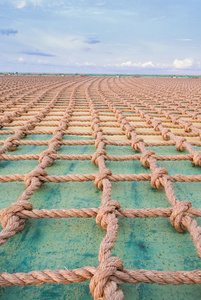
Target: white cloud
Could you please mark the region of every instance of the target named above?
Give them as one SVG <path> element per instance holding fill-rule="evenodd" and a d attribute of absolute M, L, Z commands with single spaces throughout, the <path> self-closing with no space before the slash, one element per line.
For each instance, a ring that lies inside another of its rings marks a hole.
<path fill-rule="evenodd" d="M 148 62 L 143 63 L 142 62 L 141 67 L 145 68 L 146 67 L 154 67 L 154 63 L 153 65 L 152 61 L 148 61 Z"/>
<path fill-rule="evenodd" d="M 180 40 L 178 41 L 188 42 L 193 41 L 193 39 L 185 38 L 181 38 L 177 40 Z"/>
<path fill-rule="evenodd" d="M 18 61 L 21 63 L 25 62 L 24 61 L 24 59 L 25 58 L 22 57 L 18 58 Z"/>
<path fill-rule="evenodd" d="M 173 66 L 177 69 L 184 69 L 188 68 L 192 66 L 194 62 L 192 58 L 187 58 L 183 60 L 175 59 L 173 62 Z"/>
<path fill-rule="evenodd" d="M 95 15 L 99 15 L 105 13 L 102 11 L 92 11 L 91 13 Z"/>
<path fill-rule="evenodd" d="M 120 64 L 120 66 L 125 67 L 129 67 L 133 66 L 133 63 L 130 61 L 126 61 L 128 62 L 124 62 Z"/>
<path fill-rule="evenodd" d="M 14 1 L 13 4 L 15 7 L 15 8 L 20 9 L 24 8 L 27 4 L 28 3 L 24 0 L 20 0 L 22 1 Z"/>
<path fill-rule="evenodd" d="M 15 6 L 14 7 L 18 9 L 22 9 L 29 5 L 36 6 L 40 6 L 41 8 L 44 4 L 44 0 L 16 0 L 11 3 Z M 53 5 L 53 7 L 55 2 L 54 2 L 50 4 Z"/>
<path fill-rule="evenodd" d="M 162 16 L 156 17 L 151 19 L 151 21 L 157 21 L 165 18 L 167 16 L 164 15 Z"/>
<path fill-rule="evenodd" d="M 132 63 L 132 61 L 126 61 L 128 62 L 124 62 L 120 64 L 116 64 L 116 66 L 125 67 L 132 67 L 145 68 L 154 67 L 154 65 L 152 61 L 148 61 L 143 63 L 140 62 L 136 63 Z"/>
<path fill-rule="evenodd" d="M 81 63 L 77 63 L 79 62 L 73 63 L 77 66 L 96 66 L 96 64 L 91 62 L 85 61 L 87 62 Z"/>
<path fill-rule="evenodd" d="M 96 64 L 94 63 L 86 62 L 82 64 L 85 66 L 96 66 Z"/>

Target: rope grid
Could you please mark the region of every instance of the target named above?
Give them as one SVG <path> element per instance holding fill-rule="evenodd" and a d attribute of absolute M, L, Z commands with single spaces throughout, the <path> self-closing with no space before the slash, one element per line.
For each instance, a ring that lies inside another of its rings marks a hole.
<path fill-rule="evenodd" d="M 90 280 L 89 288 L 94 299 L 123 299 L 124 295 L 119 287 L 120 283 L 156 283 L 162 285 L 201 284 L 201 270 L 181 271 L 130 270 L 123 267 L 123 262 L 120 257 L 112 256 L 112 250 L 117 239 L 118 231 L 118 218 L 169 218 L 172 225 L 179 233 L 189 231 L 199 258 L 201 258 L 201 227 L 197 225 L 196 217 L 201 217 L 201 209 L 195 208 L 191 202 L 177 199 L 173 187 L 173 182 L 201 182 L 201 175 L 169 175 L 167 169 L 157 165 L 157 161 L 190 161 L 193 167 L 201 167 L 201 151 L 196 151 L 194 146 L 201 147 L 201 111 L 200 104 L 201 88 L 197 79 L 146 78 L 122 77 L 89 77 L 85 76 L 65 77 L 10 76 L 1 78 L 0 105 L 0 135 L 11 135 L 6 139 L 0 141 L 0 161 L 10 161 L 33 160 L 38 161 L 38 165 L 30 172 L 26 174 L 20 174 L 0 175 L 0 183 L 24 181 L 25 189 L 17 201 L 6 208 L 0 210 L 0 217 L 2 228 L 0 235 L 0 245 L 4 245 L 8 240 L 25 227 L 27 219 L 56 218 L 95 218 L 97 224 L 106 232 L 99 249 L 99 267 L 89 266 L 78 269 L 68 270 L 52 270 L 34 271 L 27 273 L 0 273 L 0 286 L 16 286 L 39 285 L 46 283 L 57 283 L 68 284 Z M 70 182 L 94 181 L 95 187 L 102 192 L 102 202 L 99 208 L 65 209 L 46 209 L 36 210 L 30 202 L 32 195 L 44 184 L 50 182 Z M 152 187 L 157 190 L 163 190 L 170 205 L 169 208 L 121 209 L 119 202 L 111 198 L 112 188 L 112 183 L 121 181 L 149 181 Z M 90 160 L 97 168 L 97 174 L 87 174 L 47 175 L 48 167 L 54 164 L 55 160 Z M 106 161 L 135 161 L 140 161 L 143 167 L 147 168 L 150 172 L 139 174 L 112 174 L 111 170 L 106 167 Z M 86 154 L 78 155 L 58 154 L 61 145 L 95 145 L 96 151 L 91 155 Z M 49 146 L 46 150 L 38 154 L 15 155 L 8 153 L 15 150 L 21 145 Z M 175 146 L 180 153 L 187 149 L 188 154 L 168 155 L 159 155 L 146 148 L 153 146 Z M 118 146 L 130 146 L 133 151 L 133 155 L 107 155 L 107 145 Z M 47 141 L 25 139 L 31 135 L 41 135 L 45 134 L 53 136 Z M 63 140 L 64 135 L 84 136 L 94 138 L 90 140 Z M 154 136 L 158 137 L 156 141 L 145 141 L 146 136 Z M 78 130 L 70 127 L 81 127 Z"/>

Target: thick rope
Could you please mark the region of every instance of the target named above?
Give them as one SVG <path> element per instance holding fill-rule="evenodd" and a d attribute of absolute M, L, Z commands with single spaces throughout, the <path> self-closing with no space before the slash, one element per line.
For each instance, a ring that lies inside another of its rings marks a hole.
<path fill-rule="evenodd" d="M 201 175 L 168 174 L 168 170 L 157 165 L 157 161 L 189 161 L 189 167 L 201 168 L 201 153 L 194 146 L 201 147 L 201 113 L 200 104 L 198 100 L 201 90 L 197 82 L 185 79 L 173 82 L 171 79 L 131 78 L 70 77 L 66 78 L 56 77 L 26 77 L 18 77 L 2 78 L 2 91 L 0 91 L 0 135 L 10 135 L 5 139 L 0 141 L 0 165 L 5 161 L 35 160 L 39 163 L 29 174 L 16 174 L 0 175 L 0 182 L 4 183 L 18 181 L 24 181 L 26 188 L 17 201 L 4 209 L 0 210 L 0 216 L 2 227 L 0 234 L 0 245 L 4 244 L 19 231 L 23 230 L 27 219 L 54 218 L 95 218 L 97 223 L 106 233 L 100 245 L 99 254 L 99 264 L 97 268 L 91 266 L 73 270 L 54 270 L 34 271 L 27 273 L 0 273 L 0 286 L 13 286 L 40 285 L 46 283 L 59 283 L 66 284 L 90 280 L 90 290 L 95 299 L 123 299 L 124 295 L 119 287 L 119 283 L 155 283 L 163 285 L 170 284 L 176 285 L 185 284 L 201 284 L 201 271 L 197 270 L 189 272 L 183 271 L 173 272 L 167 271 L 163 272 L 152 270 L 128 270 L 123 268 L 123 262 L 120 257 L 113 256 L 112 251 L 118 236 L 118 218 L 155 218 L 159 217 L 170 218 L 170 224 L 179 232 L 189 231 L 199 257 L 201 258 L 201 229 L 194 218 L 201 216 L 201 209 L 193 207 L 193 199 L 177 199 L 174 192 L 173 182 L 201 182 Z M 30 202 L 32 195 L 44 184 L 50 182 L 83 182 L 94 181 L 95 187 L 102 192 L 102 204 L 97 208 L 35 210 Z M 150 183 L 151 187 L 164 193 L 170 205 L 168 208 L 122 209 L 119 202 L 111 198 L 112 183 L 122 181 L 146 181 Z M 55 160 L 90 160 L 97 168 L 97 172 L 93 174 L 87 174 L 48 175 L 48 167 L 53 164 Z M 138 160 L 146 172 L 139 174 L 112 174 L 111 170 L 107 168 L 107 161 L 116 161 L 121 162 Z M 95 145 L 96 149 L 93 154 L 63 154 L 57 153 L 62 145 Z M 6 152 L 14 151 L 21 145 L 47 145 L 47 149 L 39 154 L 12 155 Z M 130 146 L 133 153 L 128 155 L 107 155 L 107 145 L 120 146 Z M 160 155 L 147 148 L 151 146 L 174 146 L 178 153 L 174 155 Z M 26 139 L 30 135 L 40 135 L 43 134 L 52 135 L 51 139 L 42 141 Z M 63 139 L 64 135 L 87 136 L 91 139 L 79 139 L 71 141 Z M 161 139 L 157 141 L 146 141 L 146 136 L 155 136 Z M 126 138 L 118 141 L 118 136 Z M 181 87 L 185 83 L 185 91 Z M 42 127 L 51 127 L 46 130 Z"/>

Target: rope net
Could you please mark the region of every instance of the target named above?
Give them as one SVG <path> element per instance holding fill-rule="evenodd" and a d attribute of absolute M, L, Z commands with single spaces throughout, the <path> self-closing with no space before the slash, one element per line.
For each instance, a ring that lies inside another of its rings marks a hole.
<path fill-rule="evenodd" d="M 200 79 L 145 78 L 123 77 L 92 77 L 82 76 L 68 77 L 6 76 L 1 78 L 0 107 L 0 135 L 10 135 L 5 139 L 0 141 L 0 161 L 34 160 L 39 162 L 32 171 L 26 174 L 20 174 L 0 175 L 0 182 L 4 183 L 21 181 L 25 183 L 24 191 L 16 202 L 0 211 L 2 230 L 0 234 L 0 246 L 5 244 L 26 226 L 26 220 L 30 218 L 38 219 L 43 218 L 95 218 L 97 223 L 105 232 L 105 236 L 100 245 L 99 254 L 99 267 L 85 266 L 78 269 L 68 270 L 64 269 L 54 270 L 33 271 L 28 273 L 0 273 L 0 286 L 16 286 L 39 285 L 46 283 L 57 283 L 68 284 L 90 280 L 89 288 L 94 299 L 123 299 L 124 295 L 119 287 L 120 283 L 156 283 L 162 285 L 201 284 L 201 271 L 162 271 L 138 269 L 134 270 L 124 268 L 122 258 L 111 255 L 118 233 L 118 218 L 170 218 L 171 225 L 180 233 L 188 230 L 198 255 L 201 259 L 201 230 L 195 218 L 201 216 L 201 209 L 194 208 L 191 202 L 177 199 L 173 187 L 174 182 L 201 182 L 201 175 L 169 175 L 166 167 L 158 167 L 157 162 L 162 161 L 191 161 L 192 167 L 201 167 L 201 151 L 194 150 L 201 146 L 201 110 L 200 106 L 201 88 Z M 51 182 L 58 183 L 71 181 L 76 182 L 94 181 L 95 187 L 102 192 L 102 202 L 98 208 L 64 209 L 47 209 L 35 210 L 31 202 L 31 197 L 43 184 Z M 148 181 L 155 190 L 163 190 L 170 205 L 169 208 L 121 209 L 119 202 L 111 198 L 112 183 L 122 181 Z M 87 174 L 48 175 L 48 168 L 57 160 L 90 160 L 97 168 L 97 174 Z M 117 161 L 121 162 L 138 160 L 150 172 L 139 174 L 112 174 L 111 170 L 106 167 L 106 161 Z M 61 154 L 57 153 L 62 145 L 95 145 L 96 150 L 93 154 L 73 155 Z M 19 145 L 29 145 L 46 146 L 49 148 L 39 154 L 10 155 L 9 151 L 15 151 Z M 130 146 L 133 151 L 133 155 L 107 155 L 106 145 L 120 146 Z M 178 155 L 158 155 L 153 151 L 146 148 L 152 146 L 175 146 L 178 151 Z M 30 135 L 41 135 L 46 134 L 51 136 L 50 140 L 24 139 Z M 75 135 L 75 140 L 63 140 L 64 135 Z M 188 154 L 180 154 L 183 150 L 188 150 Z M 157 138 L 150 141 L 149 136 Z M 91 137 L 94 139 L 87 139 L 83 137 Z"/>

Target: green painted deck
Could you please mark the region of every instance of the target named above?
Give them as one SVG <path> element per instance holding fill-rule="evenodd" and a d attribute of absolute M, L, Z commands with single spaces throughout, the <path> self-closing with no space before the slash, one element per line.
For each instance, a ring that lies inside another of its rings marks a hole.
<path fill-rule="evenodd" d="M 95 219 L 28 219 L 23 231 L 18 233 L 0 248 L 1 262 L 1 272 L 25 272 L 48 269 L 72 269 L 87 266 L 98 266 L 98 254 L 100 244 L 106 233 L 96 224 Z M 179 233 L 171 226 L 169 218 L 149 218 L 145 219 L 119 219 L 119 234 L 112 255 L 121 257 L 125 268 L 170 271 L 201 269 L 201 262 L 197 255 L 189 233 Z M 96 208 L 100 206 L 102 192 L 96 189 L 93 182 L 46 183 L 32 196 L 31 201 L 35 209 L 67 208 Z M 56 284 L 45 284 L 41 286 L 15 287 L 0 287 L 0 299 L 6 300 L 48 299 L 92 299 L 87 282 L 81 283 L 76 283 L 68 285 Z M 154 190 L 149 182 L 119 182 L 112 184 L 112 199 L 118 200 L 123 208 L 169 207 L 164 191 Z M 133 300 L 142 299 L 158 299 L 162 300 L 177 299 L 201 299 L 201 289 L 199 285 L 164 286 L 142 283 L 137 285 L 125 284 L 119 285 L 125 295 L 125 299 Z M 49 175 L 98 173 L 98 168 L 89 161 L 66 161 L 55 161 L 53 165 L 46 169 Z M 175 193 L 179 200 L 190 200 L 195 208 L 200 208 L 201 183 L 173 183 Z M 10 182 L 8 183 L 0 183 L 0 209 L 7 207 L 21 195 L 25 188 L 24 182 Z M 1 161 L 1 175 L 28 173 L 37 165 L 39 161 Z M 122 162 L 106 161 L 106 166 L 112 170 L 113 174 L 126 173 L 148 173 L 150 169 L 145 169 L 139 161 L 126 161 Z M 192 167 L 190 161 L 179 161 L 175 162 L 157 161 L 158 167 L 162 166 L 167 168 L 169 174 L 200 174 L 200 167 Z M 96 146 L 62 146 L 57 154 L 93 154 Z M 49 146 L 20 146 L 12 154 L 39 154 Z M 157 154 L 180 155 L 188 152 L 178 152 L 175 146 L 165 146 L 163 147 L 147 147 L 147 149 L 154 150 Z M 131 147 L 120 147 L 106 145 L 107 155 L 133 154 Z M 83 139 L 83 137 L 64 136 L 64 139 L 74 140 Z M 36 140 L 50 139 L 51 136 L 39 135 Z M 29 136 L 25 139 L 35 140 L 35 136 Z M 6 136 L 1 135 L 0 139 L 6 140 Z M 198 224 L 201 225 L 201 221 L 197 218 Z"/>

